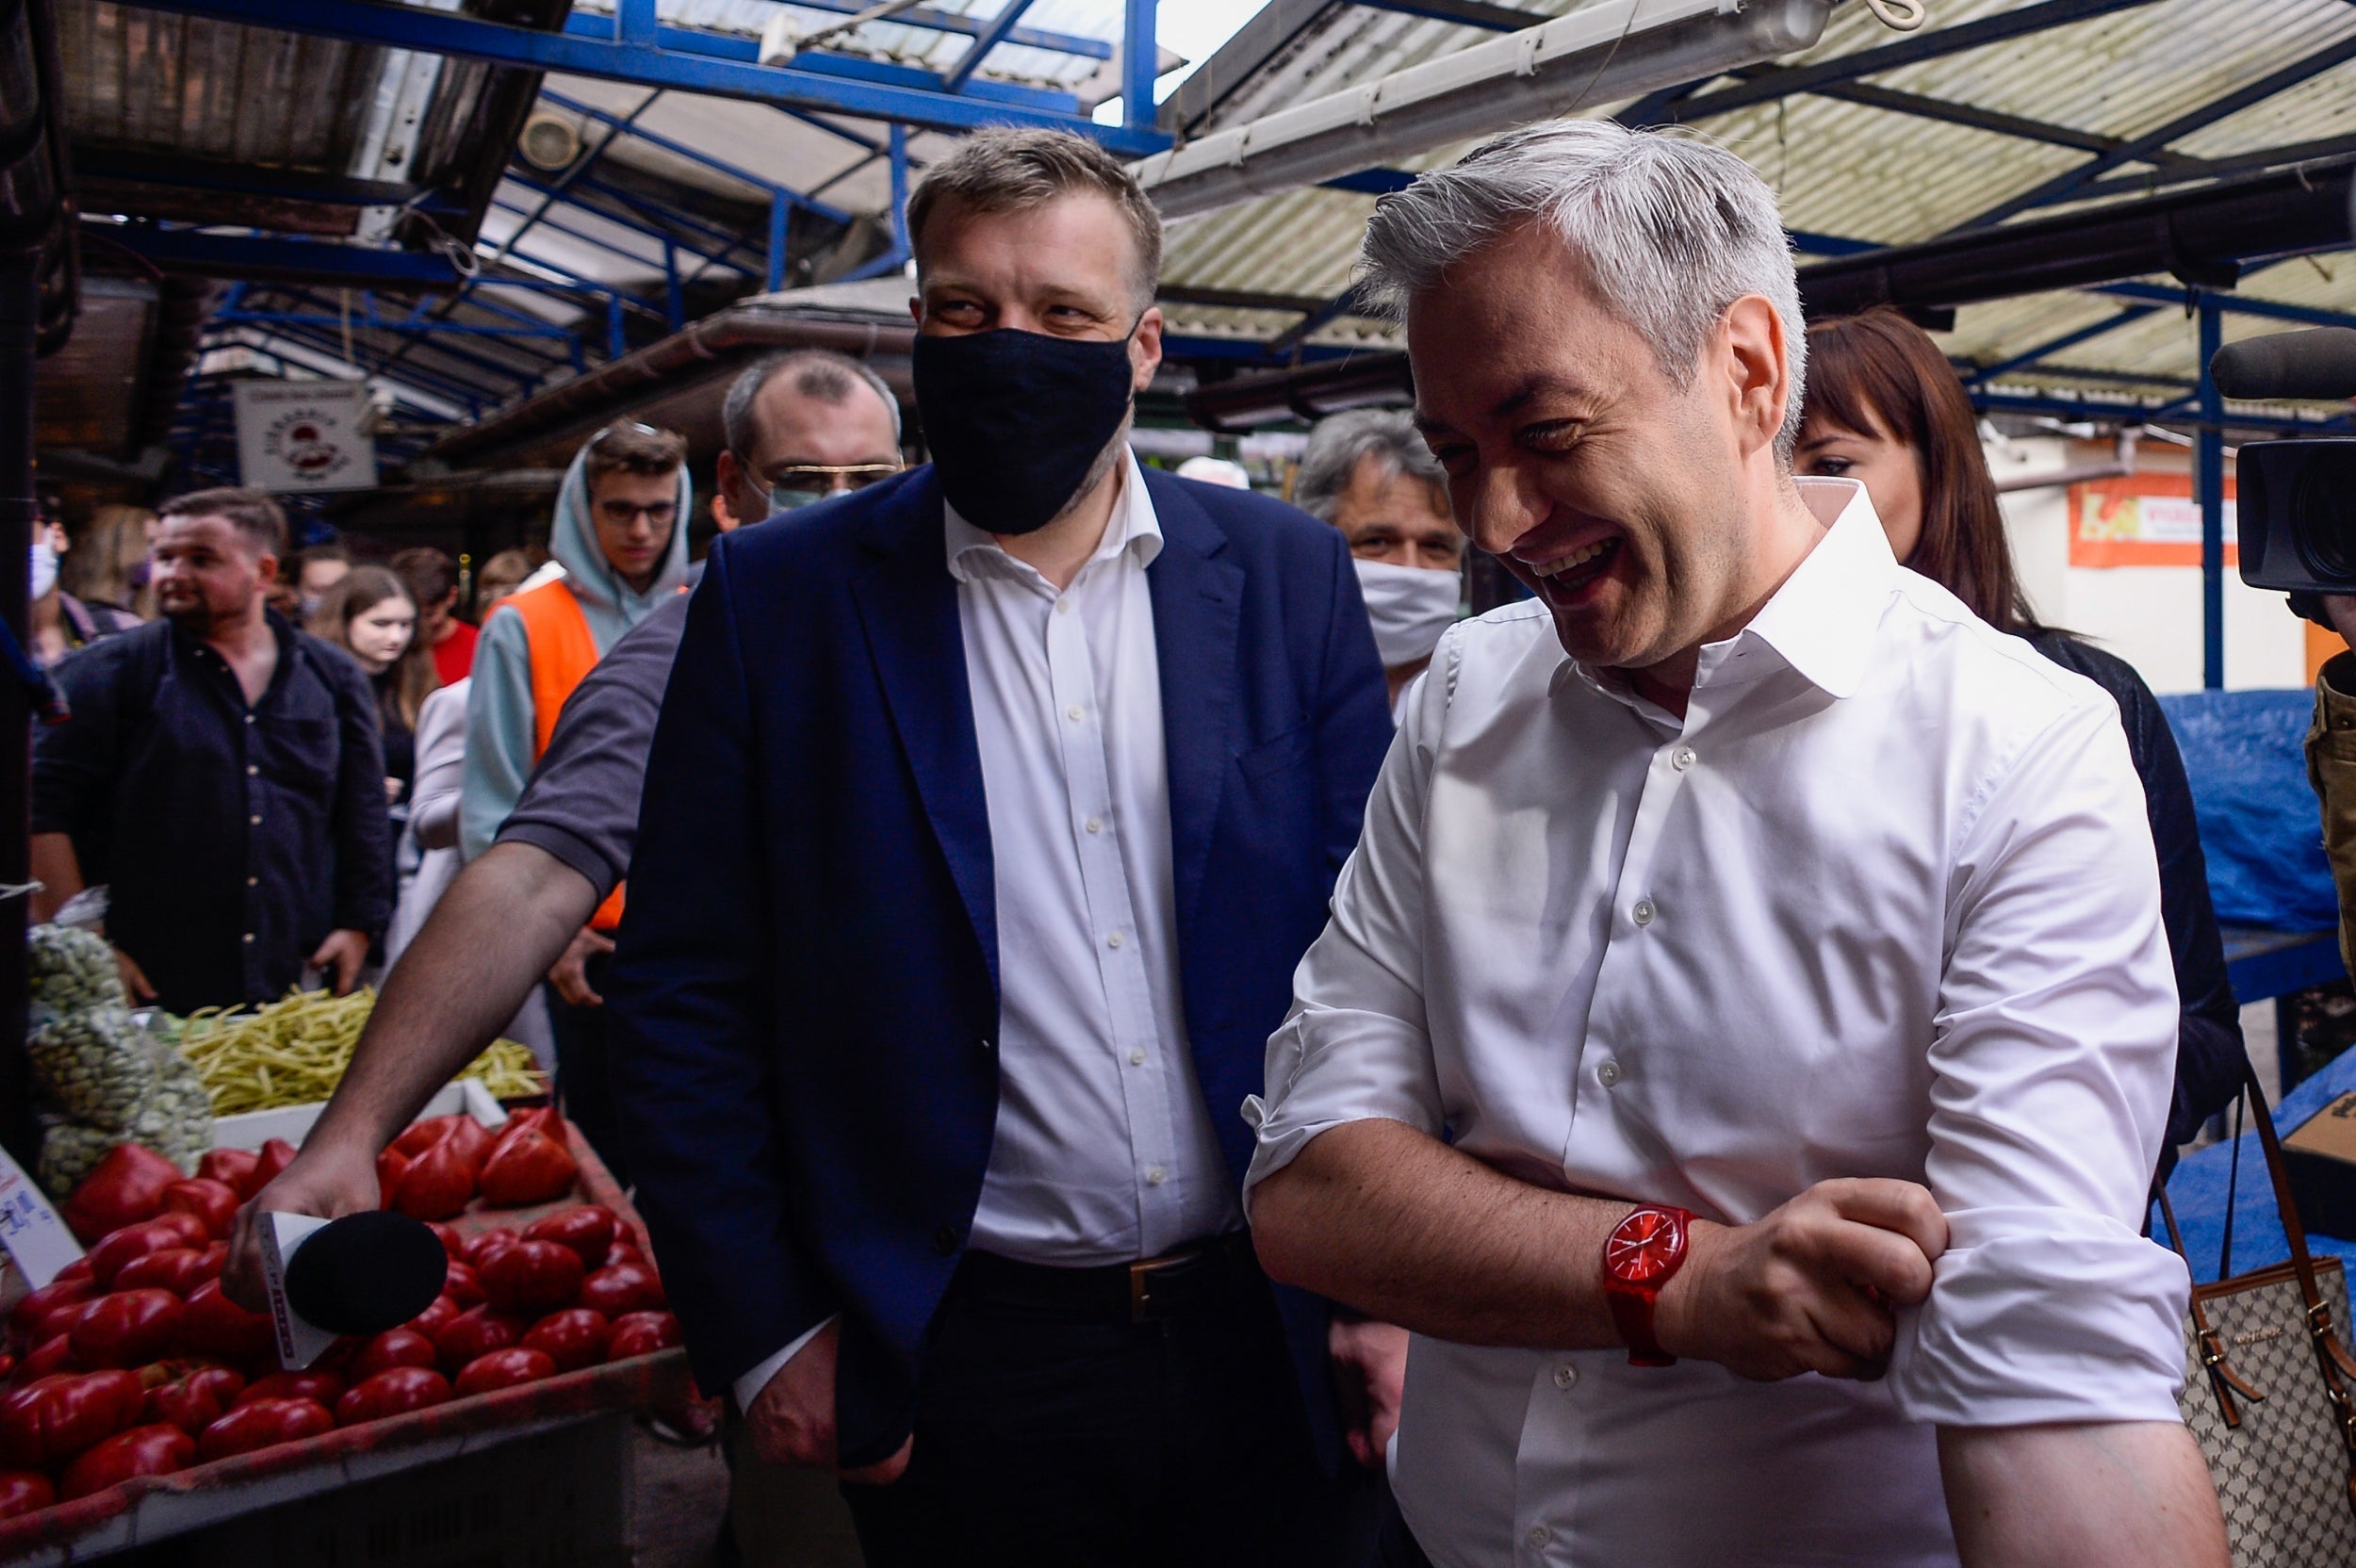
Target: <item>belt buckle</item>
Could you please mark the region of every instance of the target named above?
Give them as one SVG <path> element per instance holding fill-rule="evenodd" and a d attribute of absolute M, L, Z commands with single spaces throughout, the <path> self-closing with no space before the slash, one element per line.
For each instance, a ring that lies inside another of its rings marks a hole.
<path fill-rule="evenodd" d="M 1204 1254 L 1202 1248 L 1190 1248 L 1150 1259 L 1135 1261 L 1128 1265 L 1131 1322 L 1139 1324 L 1154 1320 L 1155 1316 L 1152 1279 L 1156 1274 L 1200 1261 Z"/>

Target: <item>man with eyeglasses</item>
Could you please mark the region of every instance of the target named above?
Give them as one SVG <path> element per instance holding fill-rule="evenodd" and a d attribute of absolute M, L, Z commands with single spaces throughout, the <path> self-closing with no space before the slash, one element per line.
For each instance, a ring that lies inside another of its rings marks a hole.
<path fill-rule="evenodd" d="M 801 350 L 772 355 L 737 378 L 722 408 L 727 446 L 718 458 L 712 513 L 724 531 L 868 485 L 902 470 L 900 408 L 895 395 L 873 369 L 859 360 L 823 350 Z M 877 417 L 878 410 L 889 411 L 889 423 Z"/>
<path fill-rule="evenodd" d="M 491 847 L 549 743 L 566 699 L 619 638 L 680 592 L 689 580 L 684 518 L 693 499 L 681 436 L 630 420 L 602 428 L 575 456 L 559 492 L 549 548 L 564 576 L 510 596 L 488 617 L 480 639 L 468 705 L 466 748 L 460 810 L 461 850 L 470 862 Z M 603 1021 L 594 978 L 620 919 L 624 898 L 617 885 L 577 935 L 550 976 L 549 1016 L 557 1049 L 557 1088 L 569 1115 L 618 1176 L 627 1179 L 605 1080 Z"/>

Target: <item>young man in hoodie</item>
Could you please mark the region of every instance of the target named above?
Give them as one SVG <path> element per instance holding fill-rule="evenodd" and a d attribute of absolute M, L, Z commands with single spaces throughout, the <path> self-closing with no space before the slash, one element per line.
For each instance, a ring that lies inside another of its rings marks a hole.
<path fill-rule="evenodd" d="M 460 813 L 461 849 L 469 861 L 492 845 L 548 745 L 565 700 L 619 637 L 680 592 L 688 578 L 686 527 L 692 498 L 681 436 L 627 420 L 601 429 L 577 454 L 559 491 L 550 550 L 564 575 L 504 599 L 483 626 L 474 662 Z M 623 893 L 616 886 L 550 973 L 549 1016 L 557 1049 L 558 1088 L 569 1115 L 619 1178 L 627 1181 L 606 1084 L 604 1023 L 594 979 L 622 914 Z"/>

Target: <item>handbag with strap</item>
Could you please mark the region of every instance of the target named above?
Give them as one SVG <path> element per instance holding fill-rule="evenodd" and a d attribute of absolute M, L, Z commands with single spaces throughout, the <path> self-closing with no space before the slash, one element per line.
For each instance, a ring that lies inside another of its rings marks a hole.
<path fill-rule="evenodd" d="M 2247 1068 L 2242 1093 L 2259 1135 L 2289 1250 L 2289 1262 L 2238 1276 L 2231 1275 L 2232 1213 L 2238 1175 L 2240 1105 L 2217 1282 L 2193 1286 L 2186 1333 L 2187 1377 L 2179 1400 L 2181 1413 L 2207 1461 L 2222 1509 L 2233 1562 L 2240 1568 L 2348 1568 L 2356 1559 L 2356 1364 L 2340 1337 L 2348 1314 L 2347 1283 L 2338 1258 L 2312 1259 L 2291 1194 L 2282 1150 L 2262 1091 Z M 2170 1244 L 2183 1256 L 2184 1243 L 2164 1188 L 2154 1188 Z"/>

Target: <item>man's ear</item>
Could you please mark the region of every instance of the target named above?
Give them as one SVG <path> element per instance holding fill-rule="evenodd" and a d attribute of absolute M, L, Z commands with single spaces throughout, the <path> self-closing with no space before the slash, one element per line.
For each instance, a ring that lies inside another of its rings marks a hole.
<path fill-rule="evenodd" d="M 715 468 L 715 484 L 711 505 L 712 515 L 718 529 L 725 534 L 742 525 L 743 519 L 736 514 L 730 497 L 741 477 L 741 468 L 732 452 L 724 449 L 717 457 Z"/>
<path fill-rule="evenodd" d="M 1141 314 L 1138 325 L 1130 341 L 1130 355 L 1133 367 L 1133 391 L 1141 393 L 1149 387 L 1163 356 L 1162 336 L 1164 318 L 1158 307 L 1151 307 Z"/>
<path fill-rule="evenodd" d="M 1765 297 L 1751 293 L 1736 300 L 1727 309 L 1719 328 L 1727 352 L 1726 387 L 1742 445 L 1746 451 L 1772 445 L 1780 430 L 1792 390 L 1789 378 L 1784 326 L 1780 316 Z"/>

